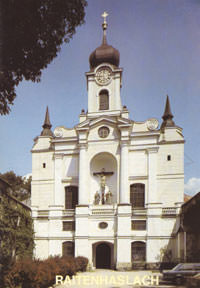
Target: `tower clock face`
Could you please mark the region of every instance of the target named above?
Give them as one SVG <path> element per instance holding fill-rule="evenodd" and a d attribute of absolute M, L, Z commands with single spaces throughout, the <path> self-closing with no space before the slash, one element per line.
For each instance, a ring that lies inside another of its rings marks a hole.
<path fill-rule="evenodd" d="M 96 73 L 96 77 L 95 77 L 98 84 L 102 85 L 106 85 L 109 84 L 112 78 L 112 73 L 111 69 L 110 69 L 106 67 L 101 67 L 103 68 L 98 69 Z"/>

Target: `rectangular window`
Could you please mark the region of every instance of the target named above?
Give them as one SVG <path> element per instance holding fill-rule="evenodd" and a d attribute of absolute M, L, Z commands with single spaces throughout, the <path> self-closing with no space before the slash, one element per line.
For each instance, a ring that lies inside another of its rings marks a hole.
<path fill-rule="evenodd" d="M 132 230 L 146 230 L 146 221 L 144 220 L 132 220 Z"/>
<path fill-rule="evenodd" d="M 168 161 L 171 161 L 171 155 L 168 155 L 167 158 Z"/>
<path fill-rule="evenodd" d="M 75 222 L 73 221 L 63 221 L 63 231 L 75 231 Z"/>

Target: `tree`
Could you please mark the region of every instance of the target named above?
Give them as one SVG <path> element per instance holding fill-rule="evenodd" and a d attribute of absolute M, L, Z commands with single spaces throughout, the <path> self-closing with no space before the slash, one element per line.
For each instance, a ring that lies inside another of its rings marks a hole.
<path fill-rule="evenodd" d="M 33 254 L 34 244 L 34 240 L 33 221 L 31 217 L 31 211 L 23 206 L 20 202 L 9 196 L 9 193 L 1 195 L 0 210 L 0 266 L 0 287 L 8 287 L 3 284 L 4 278 L 7 274 L 10 269 L 17 259 L 26 258 L 31 258 Z"/>
<path fill-rule="evenodd" d="M 31 194 L 31 177 L 27 178 L 29 179 L 25 179 L 21 176 L 18 176 L 12 171 L 10 171 L 3 174 L 0 174 L 0 177 L 6 181 L 11 185 L 12 189 L 12 195 L 16 197 L 18 199 L 22 201 L 28 198 L 30 198 Z"/>
<path fill-rule="evenodd" d="M 68 42 L 76 31 L 76 27 L 84 23 L 85 9 L 87 4 L 86 0 L 0 0 L 0 14 L 1 19 L 0 28 L 0 86 L 0 114 L 8 114 L 10 111 L 10 105 L 12 105 L 16 95 L 15 87 L 23 80 L 40 81 L 42 71 L 57 55 L 63 42 Z"/>

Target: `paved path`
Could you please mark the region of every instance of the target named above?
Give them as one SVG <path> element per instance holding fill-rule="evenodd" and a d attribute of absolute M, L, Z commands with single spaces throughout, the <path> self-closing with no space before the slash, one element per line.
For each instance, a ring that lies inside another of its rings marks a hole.
<path fill-rule="evenodd" d="M 167 285 L 161 284 L 160 280 L 161 276 L 160 272 L 144 271 L 127 271 L 123 272 L 111 270 L 100 269 L 96 269 L 95 271 L 90 272 L 78 273 L 72 281 L 68 277 L 65 279 L 65 283 L 61 284 L 61 282 L 57 281 L 60 285 L 56 285 L 56 287 L 61 288 L 73 287 L 96 288 L 115 288 L 120 287 L 124 288 L 141 287 L 149 287 L 153 288 L 156 287 L 169 288 L 180 287 L 182 286 Z M 59 278 L 56 279 L 59 280 Z"/>

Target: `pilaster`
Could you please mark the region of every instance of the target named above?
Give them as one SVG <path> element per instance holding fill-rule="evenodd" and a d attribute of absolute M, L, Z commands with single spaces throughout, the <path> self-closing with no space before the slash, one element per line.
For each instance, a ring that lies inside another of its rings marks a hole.
<path fill-rule="evenodd" d="M 147 203 L 148 205 L 159 202 L 158 201 L 157 198 L 157 157 L 158 147 L 153 147 L 155 148 L 150 148 L 147 150 L 148 158 L 148 188 Z"/>
<path fill-rule="evenodd" d="M 55 174 L 55 178 L 54 195 L 54 204 L 57 205 L 63 205 L 64 201 L 64 192 L 62 186 L 62 168 L 63 154 L 55 154 L 54 156 Z"/>
<path fill-rule="evenodd" d="M 120 170 L 120 203 L 128 203 L 130 202 L 129 197 L 129 193 L 128 176 L 128 145 L 127 141 L 122 141 L 121 144 L 121 153 Z"/>
<path fill-rule="evenodd" d="M 79 144 L 79 198 L 78 202 L 80 206 L 81 205 L 88 204 L 88 194 L 87 179 L 87 157 L 86 153 L 87 145 L 85 144 Z"/>

